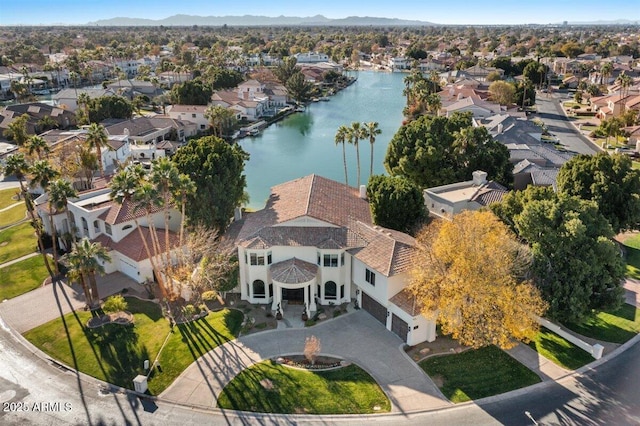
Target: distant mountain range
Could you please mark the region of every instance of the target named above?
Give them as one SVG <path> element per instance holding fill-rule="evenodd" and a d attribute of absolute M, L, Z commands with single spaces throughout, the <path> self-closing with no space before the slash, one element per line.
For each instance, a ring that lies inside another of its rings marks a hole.
<path fill-rule="evenodd" d="M 438 25 L 430 22 L 414 20 L 406 20 L 391 18 L 367 17 L 359 17 L 355 16 L 339 19 L 331 19 L 321 15 L 306 17 L 288 17 L 284 16 L 274 17 L 246 15 L 242 16 L 197 16 L 180 14 L 157 20 L 138 18 L 119 17 L 86 23 L 87 25 L 96 26 L 196 26 L 221 26 L 225 25 L 232 26 L 419 26 Z"/>
<path fill-rule="evenodd" d="M 620 19 L 616 20 L 603 20 L 584 22 L 573 22 L 569 21 L 568 24 L 571 25 L 581 26 L 596 25 L 638 25 L 640 19 L 637 20 Z"/>

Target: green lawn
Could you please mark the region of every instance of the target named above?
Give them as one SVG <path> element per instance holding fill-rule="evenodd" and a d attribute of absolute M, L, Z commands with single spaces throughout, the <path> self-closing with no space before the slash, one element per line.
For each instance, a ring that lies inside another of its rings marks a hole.
<path fill-rule="evenodd" d="M 218 400 L 218 406 L 222 408 L 256 412 L 310 414 L 361 414 L 390 411 L 390 402 L 372 377 L 358 366 L 352 365 L 340 369 L 322 372 L 314 372 L 294 369 L 268 361 L 264 361 L 242 372 L 225 387 Z M 273 386 L 270 390 L 264 386 L 268 383 Z M 376 405 L 380 410 L 373 410 Z"/>
<path fill-rule="evenodd" d="M 584 321 L 582 324 L 565 324 L 568 328 L 582 335 L 603 341 L 622 344 L 634 337 L 636 334 L 640 333 L 640 310 L 633 306 L 625 303 L 622 307 L 614 311 L 606 311 L 600 312 Z"/>
<path fill-rule="evenodd" d="M 458 403 L 488 397 L 524 387 L 540 382 L 540 378 L 532 371 L 495 346 L 490 346 L 475 350 L 470 350 L 457 354 L 432 357 L 419 363 L 420 367 L 437 383 L 443 394 L 453 402 Z"/>
<path fill-rule="evenodd" d="M 33 257 L 0 269 L 0 302 L 5 299 L 9 299 L 30 291 L 41 286 L 48 274 L 41 255 Z"/>
<path fill-rule="evenodd" d="M 26 207 L 22 204 L 20 204 L 2 212 L 0 216 L 0 227 L 2 227 L 13 224 L 23 219 L 25 219 L 26 215 Z"/>
<path fill-rule="evenodd" d="M 0 231 L 0 264 L 20 257 L 35 251 L 37 246 L 37 240 L 33 228 L 29 222 L 28 222 Z"/>
<path fill-rule="evenodd" d="M 135 316 L 135 326 L 108 325 L 94 330 L 85 328 L 86 322 L 91 318 L 91 313 L 82 311 L 68 314 L 25 333 L 24 337 L 36 346 L 54 358 L 89 375 L 126 388 L 133 388 L 132 379 L 139 374 L 144 374 L 143 364 L 148 358 L 152 363 L 170 331 L 169 324 L 162 316 L 160 307 L 156 304 L 126 297 L 129 309 Z M 160 357 L 160 369 L 155 369 L 149 380 L 149 390 L 151 394 L 157 395 L 176 379 L 178 375 L 196 359 L 210 350 L 236 336 L 242 321 L 242 315 L 239 311 L 227 309 L 210 314 L 204 318 L 189 324 L 175 327 Z"/>
<path fill-rule="evenodd" d="M 562 367 L 571 370 L 575 370 L 595 360 L 590 354 L 574 345 L 565 339 L 542 326 L 535 339 L 529 343 L 529 346 L 548 359 Z"/>
<path fill-rule="evenodd" d="M 626 239 L 623 243 L 625 247 L 626 257 L 626 275 L 631 278 L 640 279 L 640 234 L 631 237 Z M 634 166 L 639 165 L 639 162 L 634 162 Z"/>
<path fill-rule="evenodd" d="M 20 201 L 13 198 L 20 189 L 18 188 L 10 188 L 8 189 L 0 190 L 0 209 L 7 207 Z M 23 205 L 25 203 L 22 201 Z"/>

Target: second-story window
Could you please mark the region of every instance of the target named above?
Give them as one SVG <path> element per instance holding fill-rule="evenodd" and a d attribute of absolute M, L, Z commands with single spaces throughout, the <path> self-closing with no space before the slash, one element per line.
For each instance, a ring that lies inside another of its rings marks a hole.
<path fill-rule="evenodd" d="M 365 280 L 373 286 L 375 286 L 375 273 L 372 271 L 368 269 L 366 269 L 365 274 Z"/>
<path fill-rule="evenodd" d="M 108 235 L 112 235 L 112 228 L 110 224 L 106 223 L 105 224 L 105 231 Z"/>
<path fill-rule="evenodd" d="M 325 254 L 323 257 L 323 266 L 326 267 L 338 267 L 338 254 Z"/>
<path fill-rule="evenodd" d="M 250 256 L 250 264 L 253 265 L 264 265 L 265 259 L 264 255 L 257 254 L 253 253 L 251 253 Z"/>

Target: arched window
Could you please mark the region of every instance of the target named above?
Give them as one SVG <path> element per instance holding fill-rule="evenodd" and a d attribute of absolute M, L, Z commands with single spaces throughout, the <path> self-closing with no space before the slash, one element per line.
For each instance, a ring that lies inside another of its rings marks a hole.
<path fill-rule="evenodd" d="M 253 283 L 253 297 L 262 298 L 266 297 L 265 296 L 265 285 L 264 281 L 260 280 L 255 280 Z"/>
<path fill-rule="evenodd" d="M 331 281 L 327 281 L 325 284 L 325 299 L 334 299 L 334 301 L 337 297 L 337 286 L 335 282 Z"/>

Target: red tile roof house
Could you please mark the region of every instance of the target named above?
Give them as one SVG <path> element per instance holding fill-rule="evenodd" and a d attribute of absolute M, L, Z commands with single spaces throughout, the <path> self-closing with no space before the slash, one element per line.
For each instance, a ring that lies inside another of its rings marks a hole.
<path fill-rule="evenodd" d="M 354 301 L 409 345 L 436 339 L 435 323 L 423 317 L 414 299 L 405 288 L 408 282 L 408 273 L 416 247 L 415 239 L 407 234 L 373 225 L 364 185 L 360 190 L 316 175 L 309 176 L 274 186 L 264 209 L 248 215 L 233 225 L 241 227 L 235 240 L 239 257 L 241 299 L 254 303 L 267 305 L 276 313 L 279 308 L 286 318 L 286 303 L 303 303 L 310 315 L 317 311 L 319 305 L 339 304 Z"/>
<path fill-rule="evenodd" d="M 79 197 L 68 201 L 67 207 L 70 211 L 77 237 L 81 238 L 86 237 L 93 241 L 99 242 L 107 248 L 112 261 L 103 265 L 106 273 L 119 271 L 140 283 L 154 279 L 152 268 L 134 219 L 138 220 L 147 242 L 151 242 L 148 220 L 143 209 L 136 209 L 132 202 L 126 202 L 120 205 L 111 200 L 109 187 L 80 193 Z M 170 213 L 169 232 L 171 248 L 176 249 L 178 244 L 177 232 L 180 224 L 181 214 L 178 210 L 171 208 Z M 36 201 L 38 214 L 42 218 L 45 231 L 51 235 L 47 194 L 38 197 Z M 152 213 L 151 217 L 160 236 L 159 241 L 161 251 L 165 249 L 163 210 L 158 208 Z M 54 224 L 59 236 L 70 230 L 65 210 L 54 212 Z"/>

